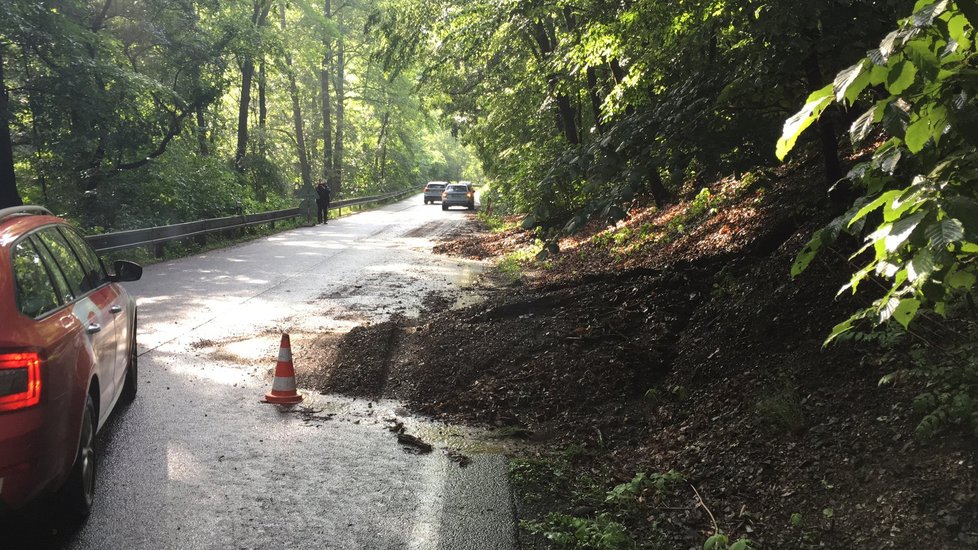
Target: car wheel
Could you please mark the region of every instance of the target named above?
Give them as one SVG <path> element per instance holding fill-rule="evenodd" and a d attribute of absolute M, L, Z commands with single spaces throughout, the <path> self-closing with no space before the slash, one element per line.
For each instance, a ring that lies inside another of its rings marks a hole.
<path fill-rule="evenodd" d="M 126 402 L 132 402 L 135 398 L 137 393 L 138 373 L 137 336 L 137 322 L 134 314 L 134 318 L 131 331 L 131 340 L 129 357 L 122 394 L 122 399 Z"/>
<path fill-rule="evenodd" d="M 475 209 L 474 203 L 468 205 L 468 210 L 472 211 L 473 210 Z"/>
<path fill-rule="evenodd" d="M 63 489 L 63 503 L 68 513 L 79 519 L 84 519 L 89 515 L 93 506 L 97 457 L 96 452 L 96 424 L 97 420 L 94 402 L 90 394 L 86 402 L 82 422 L 80 442 L 73 469 Z"/>

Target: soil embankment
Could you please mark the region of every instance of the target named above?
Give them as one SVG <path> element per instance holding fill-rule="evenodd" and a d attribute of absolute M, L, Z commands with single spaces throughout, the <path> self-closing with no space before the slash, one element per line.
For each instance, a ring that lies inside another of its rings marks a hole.
<path fill-rule="evenodd" d="M 874 342 L 846 342 L 823 350 L 822 343 L 831 328 L 857 306 L 834 298 L 851 271 L 845 250 L 826 252 L 796 281 L 788 276 L 792 261 L 813 230 L 826 221 L 812 216 L 823 209 L 803 169 L 713 185 L 709 198 L 684 201 L 668 209 L 638 208 L 616 229 L 593 228 L 582 237 L 562 242 L 562 254 L 535 264 L 512 286 L 485 288 L 486 302 L 466 309 L 438 311 L 417 320 L 400 319 L 350 332 L 334 369 L 323 372 L 320 389 L 370 397 L 381 395 L 401 399 L 422 414 L 494 427 L 541 444 L 536 457 L 515 459 L 513 471 L 522 519 L 542 519 L 545 512 L 562 513 L 538 524 L 537 533 L 594 532 L 613 538 L 612 522 L 626 526 L 628 536 L 643 547 L 696 548 L 719 529 L 733 540 L 744 536 L 763 548 L 866 548 L 899 547 L 974 548 L 978 543 L 978 478 L 974 440 L 956 436 L 925 444 L 912 438 L 918 417 L 910 406 L 917 387 L 879 385 L 880 377 L 894 370 L 899 352 L 883 360 Z M 439 245 L 437 252 L 480 257 L 500 256 L 533 240 L 518 229 L 499 234 L 473 230 L 472 234 Z M 631 479 L 624 491 L 627 506 L 608 490 Z M 543 537 L 524 533 L 524 546 L 542 545 Z M 637 471 L 650 477 L 636 482 Z"/>

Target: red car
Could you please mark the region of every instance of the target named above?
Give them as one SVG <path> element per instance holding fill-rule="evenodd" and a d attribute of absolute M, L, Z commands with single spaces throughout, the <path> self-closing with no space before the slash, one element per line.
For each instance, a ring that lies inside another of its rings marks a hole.
<path fill-rule="evenodd" d="M 108 273 L 99 257 L 76 230 L 66 222 L 37 205 L 0 209 L 0 511 L 18 508 L 40 496 L 54 492 L 69 511 L 81 517 L 87 516 L 93 504 L 96 463 L 95 437 L 118 402 L 135 398 L 137 377 L 135 302 L 118 282 L 139 280 L 143 268 L 131 262 L 116 261 L 113 274 Z"/>

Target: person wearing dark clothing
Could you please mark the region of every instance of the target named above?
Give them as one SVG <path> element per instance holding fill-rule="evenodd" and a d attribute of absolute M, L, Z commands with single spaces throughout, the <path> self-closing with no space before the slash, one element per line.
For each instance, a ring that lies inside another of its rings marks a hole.
<path fill-rule="evenodd" d="M 328 223 L 328 212 L 331 192 L 328 186 L 324 181 L 320 180 L 316 186 L 317 200 L 316 198 L 317 208 L 317 223 Z"/>

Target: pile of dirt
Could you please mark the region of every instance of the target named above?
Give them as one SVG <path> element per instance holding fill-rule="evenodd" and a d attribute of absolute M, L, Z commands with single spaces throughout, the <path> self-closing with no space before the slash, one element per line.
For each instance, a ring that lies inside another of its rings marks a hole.
<path fill-rule="evenodd" d="M 468 234 L 447 239 L 433 247 L 433 253 L 483 260 L 498 257 L 512 251 L 532 244 L 536 240 L 531 232 L 516 228 L 512 228 L 497 232 L 487 231 L 484 226 Z M 511 225 L 517 225 L 517 219 L 513 217 L 502 221 Z"/>
<path fill-rule="evenodd" d="M 814 547 L 843 548 L 917 547 L 972 548 L 978 545 L 978 454 L 972 440 L 954 438 L 926 445 L 911 438 L 917 417 L 908 405 L 916 387 L 880 387 L 878 381 L 894 367 L 876 360 L 880 351 L 866 344 L 842 344 L 822 349 L 823 337 L 856 306 L 833 298 L 851 269 L 844 253 L 825 252 L 798 281 L 787 276 L 795 255 L 815 228 L 825 222 L 823 197 L 811 191 L 814 174 L 803 168 L 767 174 L 762 181 L 723 181 L 713 187 L 709 202 L 688 200 L 665 210 L 641 209 L 615 229 L 591 228 L 590 237 L 561 242 L 562 252 L 525 277 L 519 288 L 487 291 L 487 302 L 466 309 L 442 311 L 416 321 L 403 319 L 351 332 L 336 368 L 323 374 L 321 390 L 402 399 L 417 411 L 438 418 L 519 429 L 549 449 L 578 449 L 566 466 L 576 475 L 623 483 L 639 472 L 680 472 L 686 479 L 664 500 L 642 497 L 638 511 L 619 519 L 638 537 L 655 537 L 656 548 L 697 548 L 718 528 L 733 538 L 745 536 L 762 548 Z M 503 237 L 484 231 L 439 248 L 457 253 L 498 255 L 533 241 L 529 233 L 513 230 Z M 560 502 L 518 507 L 525 518 L 553 510 L 595 520 L 604 500 L 572 491 Z"/>

